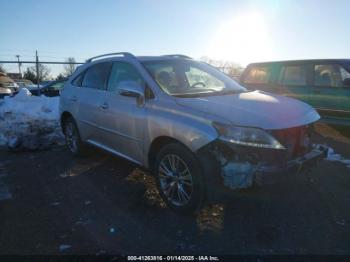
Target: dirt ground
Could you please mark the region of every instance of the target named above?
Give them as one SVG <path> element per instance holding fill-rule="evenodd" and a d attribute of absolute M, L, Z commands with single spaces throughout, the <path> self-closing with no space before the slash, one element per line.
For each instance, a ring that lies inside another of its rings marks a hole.
<path fill-rule="evenodd" d="M 166 208 L 157 193 L 152 178 L 146 175 L 135 166 L 122 159 L 97 151 L 85 158 L 73 158 L 63 146 L 56 146 L 49 150 L 32 152 L 10 152 L 0 149 L 0 254 L 210 254 L 350 254 L 350 169 L 341 163 L 326 161 L 322 161 L 311 173 L 286 179 L 276 184 L 252 190 L 234 197 L 227 203 L 207 205 L 199 214 L 192 216 L 180 216 Z M 318 141 L 330 145 L 345 157 L 350 158 L 350 140 L 342 131 L 329 126 L 320 125 L 318 129 Z"/>

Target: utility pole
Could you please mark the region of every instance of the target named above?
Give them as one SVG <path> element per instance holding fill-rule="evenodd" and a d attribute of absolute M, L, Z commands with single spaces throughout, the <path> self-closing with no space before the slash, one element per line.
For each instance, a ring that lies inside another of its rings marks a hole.
<path fill-rule="evenodd" d="M 38 53 L 36 49 L 36 66 L 37 82 L 37 87 L 39 95 L 40 95 L 40 91 L 39 78 L 40 80 L 39 71 L 39 62 Z"/>
<path fill-rule="evenodd" d="M 18 66 L 20 78 L 22 78 L 21 68 L 21 64 L 19 59 L 20 57 L 20 55 L 16 55 L 18 62 Z"/>

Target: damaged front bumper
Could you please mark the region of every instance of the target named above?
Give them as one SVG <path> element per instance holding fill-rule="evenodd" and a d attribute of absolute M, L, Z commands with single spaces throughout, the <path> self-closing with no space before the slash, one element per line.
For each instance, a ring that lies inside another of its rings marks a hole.
<path fill-rule="evenodd" d="M 216 189 L 221 188 L 219 191 L 223 189 L 243 189 L 251 187 L 255 184 L 260 185 L 271 184 L 290 174 L 296 174 L 310 169 L 317 164 L 319 160 L 323 159 L 326 155 L 327 148 L 322 146 L 314 146 L 307 152 L 293 159 L 289 159 L 283 150 L 276 150 L 256 148 L 244 146 L 233 145 L 220 140 L 217 140 L 201 152 L 210 152 L 211 160 L 215 159 L 217 164 L 215 169 L 211 169 L 210 174 L 206 176 L 208 183 L 208 189 Z M 215 175 L 212 173 L 219 173 L 219 175 Z M 212 171 L 217 169 L 218 172 Z"/>
<path fill-rule="evenodd" d="M 258 167 L 254 175 L 255 183 L 261 185 L 266 184 L 270 184 L 274 182 L 284 175 L 293 174 L 297 174 L 305 171 L 309 171 L 313 167 L 322 159 L 326 156 L 326 149 L 315 148 L 310 151 L 302 156 L 295 159 L 289 161 L 282 166 L 278 165 L 263 165 Z"/>

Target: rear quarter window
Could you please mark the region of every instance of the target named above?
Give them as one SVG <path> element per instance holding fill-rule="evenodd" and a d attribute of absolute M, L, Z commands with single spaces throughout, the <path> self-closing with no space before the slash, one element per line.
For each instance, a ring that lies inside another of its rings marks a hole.
<path fill-rule="evenodd" d="M 79 87 L 83 86 L 82 85 L 82 82 L 84 77 L 84 73 L 86 72 L 83 72 L 81 73 L 76 77 L 75 78 L 72 82 L 72 85 Z"/>

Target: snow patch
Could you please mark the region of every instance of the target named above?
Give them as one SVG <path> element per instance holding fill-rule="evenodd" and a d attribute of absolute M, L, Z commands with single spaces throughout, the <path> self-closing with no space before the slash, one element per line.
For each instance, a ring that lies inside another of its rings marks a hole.
<path fill-rule="evenodd" d="M 5 97 L 0 103 L 0 146 L 6 146 L 12 149 L 17 149 L 26 148 L 32 150 L 45 148 L 53 144 L 62 144 L 64 140 L 60 129 L 59 120 L 59 97 L 32 96 L 29 90 L 23 87 L 15 97 Z"/>

